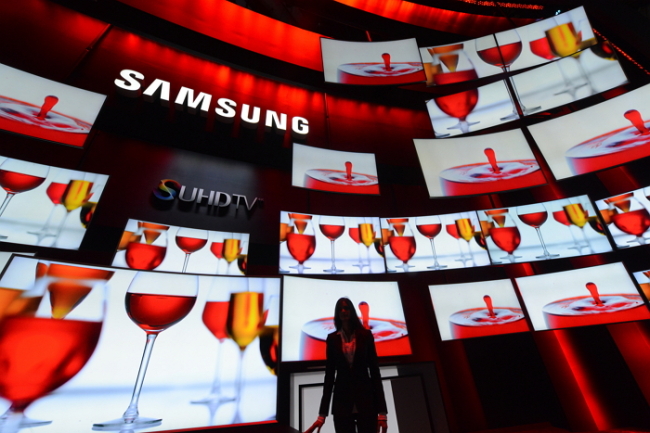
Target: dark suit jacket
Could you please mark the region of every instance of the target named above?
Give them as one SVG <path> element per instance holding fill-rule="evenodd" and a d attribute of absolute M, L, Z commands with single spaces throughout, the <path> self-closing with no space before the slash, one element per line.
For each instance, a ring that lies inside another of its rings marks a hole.
<path fill-rule="evenodd" d="M 332 415 L 347 415 L 351 414 L 355 405 L 358 413 L 374 414 L 387 412 L 385 399 L 378 364 L 374 339 L 370 331 L 364 328 L 355 330 L 356 348 L 351 368 L 342 350 L 342 337 L 336 332 L 329 334 L 326 341 L 327 353 L 326 369 L 323 394 L 318 414 L 327 415 L 333 390 Z"/>

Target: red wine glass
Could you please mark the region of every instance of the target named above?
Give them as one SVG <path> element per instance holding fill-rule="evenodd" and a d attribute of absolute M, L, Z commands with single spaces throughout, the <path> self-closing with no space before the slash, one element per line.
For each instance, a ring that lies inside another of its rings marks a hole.
<path fill-rule="evenodd" d="M 183 227 L 178 229 L 175 239 L 177 245 L 185 254 L 183 266 L 181 272 L 185 274 L 189 261 L 190 255 L 195 252 L 203 248 L 207 244 L 208 238 L 208 232 L 204 230 Z"/>
<path fill-rule="evenodd" d="M 418 231 L 430 241 L 434 261 L 433 265 L 427 267 L 427 269 L 438 270 L 446 268 L 448 266 L 439 264 L 434 242 L 434 238 L 442 231 L 442 224 L 439 216 L 424 216 L 415 218 L 415 224 Z"/>
<path fill-rule="evenodd" d="M 319 227 L 322 233 L 331 243 L 331 258 L 332 262 L 330 268 L 324 270 L 325 273 L 335 274 L 344 272 L 345 270 L 337 269 L 335 265 L 335 240 L 339 238 L 345 231 L 345 221 L 343 217 L 329 216 L 320 216 L 319 221 Z"/>
<path fill-rule="evenodd" d="M 521 236 L 518 228 L 515 222 L 507 212 L 497 216 L 499 217 L 494 219 L 495 225 L 489 229 L 490 236 L 497 247 L 506 252 L 507 256 L 502 259 L 507 259 L 514 264 L 519 256 L 514 256 L 514 251 L 519 247 L 521 240 Z M 498 215 L 492 215 L 493 218 Z"/>
<path fill-rule="evenodd" d="M 415 267 L 407 263 L 412 258 L 416 251 L 416 244 L 411 227 L 407 219 L 403 222 L 398 219 L 392 219 L 391 226 L 392 234 L 389 238 L 389 244 L 393 253 L 398 259 L 402 261 L 402 265 L 395 266 L 398 268 L 402 268 L 404 272 L 408 272 L 410 267 Z"/>
<path fill-rule="evenodd" d="M 357 218 L 351 217 L 347 218 L 348 234 L 351 239 L 357 244 L 358 259 L 358 263 L 351 265 L 359 268 L 359 272 L 362 272 L 364 267 L 369 266 L 369 264 L 363 262 L 362 257 L 362 244 L 359 233 L 359 224 L 363 222 L 363 218 Z"/>
<path fill-rule="evenodd" d="M 311 215 L 297 214 L 290 214 L 294 231 L 287 234 L 287 245 L 289 252 L 294 259 L 298 261 L 298 265 L 289 267 L 296 269 L 299 274 L 303 274 L 305 269 L 310 269 L 303 264 L 314 254 L 316 246 L 316 242 Z"/>
<path fill-rule="evenodd" d="M 138 272 L 130 283 L 125 298 L 126 311 L 130 319 L 146 333 L 146 342 L 143 355 L 135 383 L 130 403 L 122 417 L 109 421 L 93 424 L 94 428 L 100 430 L 123 430 L 145 428 L 158 425 L 162 422 L 162 418 L 150 418 L 140 416 L 138 408 L 139 399 L 147 368 L 156 338 L 161 332 L 179 322 L 190 312 L 195 303 L 198 290 L 198 277 L 194 275 L 180 274 L 169 274 L 157 272 Z"/>
<path fill-rule="evenodd" d="M 0 218 L 8 206 L 12 198 L 17 194 L 29 191 L 35 189 L 43 183 L 49 172 L 49 167 L 44 165 L 8 158 L 0 165 L 0 187 L 5 190 L 7 194 L 0 206 Z M 8 235 L 0 235 L 0 240 L 8 239 Z"/>
<path fill-rule="evenodd" d="M 646 239 L 642 236 L 650 227 L 650 215 L 647 210 L 635 197 L 623 195 L 608 200 L 611 209 L 616 209 L 617 213 L 613 214 L 611 218 L 613 223 L 618 229 L 627 234 L 635 236 L 635 239 L 629 242 L 637 241 L 640 245 L 646 245 Z"/>
<path fill-rule="evenodd" d="M 536 257 L 537 259 L 549 259 L 559 257 L 559 254 L 553 254 L 549 253 L 542 236 L 541 227 L 546 221 L 548 217 L 548 212 L 543 203 L 540 203 L 517 207 L 517 212 L 519 219 L 525 224 L 535 228 L 541 244 L 544 254 Z"/>
<path fill-rule="evenodd" d="M 223 259 L 223 255 L 224 239 L 225 234 L 222 232 L 211 232 L 211 239 L 209 240 L 210 244 L 210 252 L 214 255 L 217 260 L 217 266 L 215 272 L 216 276 L 221 274 L 220 269 L 221 260 Z"/>
<path fill-rule="evenodd" d="M 40 244 L 45 238 L 56 236 L 56 230 L 52 230 L 51 224 L 54 216 L 59 208 L 63 207 L 63 195 L 71 179 L 76 176 L 75 172 L 69 170 L 61 169 L 52 179 L 46 190 L 46 194 L 54 206 L 44 224 L 40 229 L 32 231 L 28 231 L 29 234 L 34 234 L 37 238 L 37 244 Z"/>
<path fill-rule="evenodd" d="M 154 223 L 144 222 L 138 222 L 139 231 L 142 235 L 141 237 L 127 245 L 125 257 L 127 265 L 130 269 L 145 270 L 154 270 L 161 264 L 166 256 L 169 226 Z"/>

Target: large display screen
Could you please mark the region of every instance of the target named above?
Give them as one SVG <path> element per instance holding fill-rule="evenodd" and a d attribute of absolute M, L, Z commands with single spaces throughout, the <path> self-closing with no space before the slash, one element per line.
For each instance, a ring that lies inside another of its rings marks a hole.
<path fill-rule="evenodd" d="M 650 299 L 650 269 L 636 272 L 634 272 L 633 275 L 635 279 L 646 299 L 646 300 Z"/>
<path fill-rule="evenodd" d="M 427 139 L 414 139 L 415 145 L 430 197 L 475 195 L 523 188 L 545 184 L 546 180 L 521 130 L 514 130 L 487 135 L 451 138 L 445 140 Z"/>
<path fill-rule="evenodd" d="M 488 336 L 524 332 L 530 330 L 523 311 L 517 297 L 511 280 L 504 280 L 484 281 L 471 283 L 436 285 L 428 286 L 440 334 L 443 341 L 447 340 Z"/>
<path fill-rule="evenodd" d="M 382 236 L 379 217 L 351 217 L 316 215 L 286 212 L 281 212 L 280 221 L 280 273 L 314 274 L 323 275 L 375 273 L 382 273 L 386 272 L 382 246 Z"/>
<path fill-rule="evenodd" d="M 107 96 L 91 92 L 46 79 L 0 64 L 0 129 L 73 146 L 83 146 Z"/>
<path fill-rule="evenodd" d="M 548 274 L 516 278 L 515 280 L 532 323 L 535 330 L 544 330 L 650 319 L 650 313 L 630 276 L 621 262 L 605 265 Z"/>
<path fill-rule="evenodd" d="M 18 244 L 78 250 L 94 214 L 104 188 L 108 179 L 107 175 L 64 169 L 0 156 L 0 186 L 5 193 L 0 206 L 0 241 Z"/>
<path fill-rule="evenodd" d="M 426 102 L 427 108 L 432 124 L 436 138 L 443 138 L 484 129 L 514 120 L 519 118 L 510 94 L 503 80 L 494 83 L 447 95 L 437 97 Z"/>
<path fill-rule="evenodd" d="M 376 195 L 380 194 L 375 158 L 374 154 L 359 153 L 338 151 L 307 146 L 294 143 L 293 148 L 292 175 L 292 186 L 301 187 L 315 190 L 354 194 L 371 194 Z"/>
<path fill-rule="evenodd" d="M 604 222 L 608 225 L 609 230 L 618 249 L 646 245 L 648 241 L 648 230 L 650 227 L 650 214 L 648 210 L 650 207 L 650 187 L 646 187 L 625 193 L 620 194 L 596 201 L 597 206 Z"/>
<path fill-rule="evenodd" d="M 407 218 L 399 217 L 381 219 L 381 227 L 382 247 L 386 261 L 388 273 L 403 272 L 432 271 L 437 270 L 486 266 L 491 263 L 485 247 L 485 241 L 476 211 L 449 214 L 412 217 Z"/>
<path fill-rule="evenodd" d="M 4 300 L 10 294 L 14 299 L 2 305 L 4 316 L 0 322 L 0 356 L 5 373 L 0 377 L 2 397 L 12 401 L 23 396 L 36 400 L 25 410 L 28 417 L 52 423 L 37 427 L 43 433 L 101 430 L 128 431 L 133 429 L 168 430 L 257 422 L 275 419 L 277 381 L 276 376 L 279 324 L 279 279 L 214 277 L 93 267 L 59 262 L 43 262 L 32 258 L 14 257 L 0 280 Z M 123 424 L 123 416 L 135 392 L 140 414 L 132 427 Z M 135 385 L 141 362 L 146 376 L 140 392 Z M 148 367 L 143 353 L 147 340 L 151 350 Z M 36 384 L 26 391 L 23 383 Z M 116 419 L 118 425 L 107 422 Z"/>
<path fill-rule="evenodd" d="M 489 253 L 493 264 L 500 264 L 544 260 L 594 254 L 612 251 L 612 248 L 606 236 L 606 224 L 596 211 L 587 196 L 579 196 L 570 198 L 506 208 L 492 209 L 478 212 Z"/>
<path fill-rule="evenodd" d="M 112 266 L 143 270 L 150 270 L 198 274 L 242 276 L 246 274 L 250 234 L 212 231 L 129 219 L 119 242 Z"/>
<path fill-rule="evenodd" d="M 610 100 L 556 119 L 536 124 L 529 127 L 531 133 L 555 177 L 559 179 L 596 171 L 626 163 L 650 155 L 650 133 L 648 128 L 650 115 L 650 84 Z"/>
<path fill-rule="evenodd" d="M 397 282 L 369 282 L 315 279 L 285 276 L 283 282 L 282 327 L 282 361 L 293 361 L 325 360 L 326 356 L 326 336 L 335 331 L 333 316 L 336 303 L 339 298 L 346 297 L 350 299 L 363 323 L 374 335 L 378 356 L 387 356 L 406 355 L 412 353 Z"/>
<path fill-rule="evenodd" d="M 321 37 L 321 47 L 325 82 L 358 85 L 388 85 L 405 84 L 425 81 L 425 74 L 415 38 L 396 41 L 372 42 L 358 42 L 340 41 Z"/>
<path fill-rule="evenodd" d="M 548 64 L 532 69 L 510 77 L 511 82 L 517 94 L 520 104 L 525 115 L 543 111 L 573 102 L 627 83 L 627 79 L 625 74 L 616 58 L 614 50 L 605 42 L 582 51 L 578 58 L 570 56 Z"/>

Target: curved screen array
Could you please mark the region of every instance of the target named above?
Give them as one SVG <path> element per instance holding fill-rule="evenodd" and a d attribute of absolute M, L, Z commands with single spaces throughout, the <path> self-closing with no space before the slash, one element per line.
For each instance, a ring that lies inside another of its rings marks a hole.
<path fill-rule="evenodd" d="M 79 248 L 85 235 L 108 179 L 107 175 L 63 169 L 0 156 L 0 186 L 6 193 L 3 198 L 4 211 L 0 213 L 0 241 L 18 244 L 50 247 L 75 250 Z"/>
<path fill-rule="evenodd" d="M 428 139 L 413 139 L 416 148 L 430 197 L 477 195 L 547 184 L 545 178 L 521 130 L 513 130 L 476 137 L 461 137 L 444 140 Z"/>
<path fill-rule="evenodd" d="M 46 79 L 0 64 L 0 76 L 4 77 L 0 82 L 0 129 L 33 137 L 79 147 L 83 146 L 107 96 L 77 88 Z"/>
<path fill-rule="evenodd" d="M 326 339 L 328 334 L 335 331 L 333 316 L 336 303 L 339 298 L 346 297 L 350 299 L 364 325 L 373 332 L 378 356 L 411 355 L 411 347 L 397 282 L 370 282 L 319 280 L 284 276 L 283 281 L 282 332 L 282 361 L 301 361 L 324 360 L 326 356 Z"/>
<path fill-rule="evenodd" d="M 21 366 L 2 376 L 2 397 L 13 399 L 13 384 L 29 379 L 30 383 L 57 380 L 30 396 L 37 400 L 27 408 L 29 415 L 53 423 L 38 427 L 43 432 L 114 430 L 106 420 L 120 419 L 130 401 L 146 341 L 145 331 L 155 331 L 156 337 L 140 398 L 140 415 L 158 420 L 141 426 L 149 430 L 165 430 L 256 422 L 274 419 L 276 414 L 277 378 L 273 373 L 277 366 L 280 279 L 276 278 L 245 278 L 213 277 L 92 267 L 60 262 L 44 262 L 31 258 L 15 256 L 6 268 L 0 280 L 2 295 L 0 331 L 3 336 L 0 352 L 3 366 L 20 362 Z M 9 334 L 31 344 L 9 346 Z M 241 387 L 237 386 L 239 363 L 243 359 Z M 55 389 L 56 393 L 45 400 L 39 398 Z M 221 366 L 218 372 L 218 382 L 213 382 L 217 365 Z M 72 346 L 74 356 L 62 350 Z M 64 337 L 69 344 L 54 344 Z M 106 308 L 102 308 L 104 293 Z"/>
<path fill-rule="evenodd" d="M 112 266 L 142 270 L 149 270 L 198 274 L 245 276 L 248 254 L 249 234 L 212 231 L 167 225 L 130 219 L 127 224 L 119 242 Z"/>
<path fill-rule="evenodd" d="M 407 84 L 426 80 L 416 41 L 415 39 L 408 39 L 399 41 L 377 42 L 352 42 L 321 38 L 324 76 L 326 82 L 357 85 L 388 85 Z"/>
<path fill-rule="evenodd" d="M 650 197 L 650 187 L 644 187 L 636 190 L 602 199 L 595 202 L 598 208 L 602 218 L 607 225 L 615 243 L 616 247 L 620 249 L 625 248 L 646 245 L 648 240 L 648 232 L 650 228 L 650 203 L 648 197 Z"/>
<path fill-rule="evenodd" d="M 623 95 L 568 115 L 530 126 L 530 131 L 555 177 L 559 179 L 596 171 L 630 162 L 650 155 L 650 131 L 645 120 L 650 117 L 650 84 Z"/>
<path fill-rule="evenodd" d="M 506 72 L 529 68 L 557 59 L 570 56 L 596 43 L 595 37 L 583 7 L 580 7 L 559 15 L 529 25 L 466 41 L 443 45 L 421 48 L 420 53 L 427 72 L 427 85 L 442 85 L 454 82 L 469 81 Z M 444 80 L 435 76 L 440 72 L 454 75 L 453 81 Z M 461 73 L 471 69 L 473 73 Z"/>
<path fill-rule="evenodd" d="M 374 154 L 347 152 L 319 148 L 293 143 L 292 175 L 292 186 L 324 191 L 352 194 L 369 194 L 376 195 L 380 194 L 375 158 Z"/>

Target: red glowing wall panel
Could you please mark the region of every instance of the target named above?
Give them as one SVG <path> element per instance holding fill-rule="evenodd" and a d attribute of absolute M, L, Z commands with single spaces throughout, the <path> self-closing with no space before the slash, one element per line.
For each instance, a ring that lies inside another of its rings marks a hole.
<path fill-rule="evenodd" d="M 224 0 L 119 0 L 130 6 L 171 22 L 233 45 L 287 62 L 322 72 L 320 49 L 320 39 L 321 35 L 286 24 Z"/>

